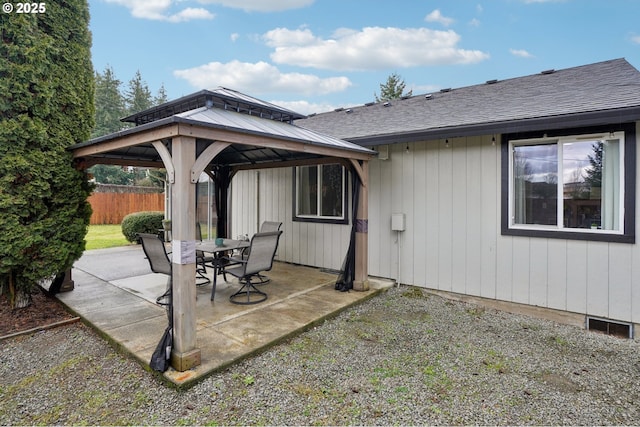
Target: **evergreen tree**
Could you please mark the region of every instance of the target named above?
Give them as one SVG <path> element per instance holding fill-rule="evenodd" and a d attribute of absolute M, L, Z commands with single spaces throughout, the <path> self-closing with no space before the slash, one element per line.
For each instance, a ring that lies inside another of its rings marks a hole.
<path fill-rule="evenodd" d="M 124 185 L 133 185 L 133 176 L 121 166 L 113 165 L 105 165 L 99 164 L 91 167 L 89 171 L 97 183 L 105 184 Z"/>
<path fill-rule="evenodd" d="M 376 102 L 390 101 L 391 100 L 399 99 L 405 96 L 412 96 L 412 90 L 405 94 L 404 92 L 406 85 L 403 79 L 398 75 L 399 74 L 394 73 L 389 76 L 384 84 L 380 84 L 380 97 L 375 92 L 374 94 Z"/>
<path fill-rule="evenodd" d="M 585 182 L 589 183 L 591 188 L 602 187 L 602 180 L 603 158 L 604 143 L 601 141 L 592 144 L 593 155 L 587 155 L 590 163 L 590 168 L 586 170 L 587 175 L 585 179 Z"/>
<path fill-rule="evenodd" d="M 124 98 L 121 92 L 121 81 L 117 79 L 113 70 L 110 66 L 107 66 L 102 74 L 97 71 L 95 75 L 95 125 L 91 137 L 93 138 L 119 131 L 128 126 L 119 120 L 126 115 L 125 102 Z"/>
<path fill-rule="evenodd" d="M 137 71 L 134 77 L 129 81 L 128 90 L 126 91 L 125 98 L 128 114 L 134 114 L 152 107 L 153 105 L 153 98 L 146 82 L 142 79 L 140 71 Z"/>
<path fill-rule="evenodd" d="M 0 183 L 0 291 L 10 291 L 10 302 L 16 309 L 31 304 L 31 291 L 38 283 L 70 268 L 84 250 L 84 241 L 91 214 L 91 207 L 87 200 L 91 190 L 84 173 L 75 168 L 71 153 L 66 149 L 71 145 L 88 139 L 94 123 L 94 78 L 90 51 L 89 12 L 87 0 L 47 1 L 45 14 L 0 14 L 0 28 L 3 42 L 0 47 Z"/>
<path fill-rule="evenodd" d="M 161 86 L 158 91 L 156 97 L 155 97 L 153 102 L 154 106 L 157 106 L 165 103 L 168 101 L 168 97 L 163 83 Z"/>
<path fill-rule="evenodd" d="M 162 84 L 158 91 L 157 96 L 153 97 L 146 83 L 138 70 L 135 75 L 129 82 L 127 88 L 123 93 L 121 89 L 121 81 L 117 79 L 112 68 L 108 65 L 102 74 L 95 72 L 95 103 L 96 125 L 91 134 L 94 138 L 122 130 L 132 126 L 128 123 L 123 123 L 120 119 L 128 115 L 133 114 L 159 104 L 167 102 L 166 88 Z M 96 165 L 91 167 L 89 171 L 97 183 L 106 184 L 129 185 L 150 185 L 162 187 L 164 183 L 160 178 L 162 174 L 157 177 L 145 168 L 135 168 L 131 171 L 120 166 L 110 165 Z"/>

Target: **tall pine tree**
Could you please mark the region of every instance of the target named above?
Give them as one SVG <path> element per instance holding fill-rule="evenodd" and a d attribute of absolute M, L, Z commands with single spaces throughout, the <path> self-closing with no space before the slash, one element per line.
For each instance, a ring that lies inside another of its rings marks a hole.
<path fill-rule="evenodd" d="M 93 138 L 105 135 L 131 127 L 131 123 L 123 123 L 120 119 L 126 116 L 163 103 L 167 102 L 166 88 L 162 84 L 154 98 L 138 70 L 135 75 L 128 83 L 126 89 L 122 91 L 122 83 L 116 76 L 112 67 L 107 66 L 102 73 L 96 72 L 95 77 L 95 127 L 92 133 Z M 146 169 L 125 170 L 120 166 L 99 164 L 91 167 L 89 171 L 98 183 L 105 184 L 128 185 L 150 185 L 162 186 L 163 182 L 154 175 L 162 176 L 162 174 L 151 173 Z"/>
<path fill-rule="evenodd" d="M 119 120 L 126 115 L 125 101 L 121 92 L 121 81 L 117 79 L 111 66 L 106 66 L 103 73 L 96 72 L 95 77 L 95 125 L 91 137 L 98 137 L 122 130 L 126 125 Z"/>
<path fill-rule="evenodd" d="M 84 173 L 76 168 L 68 146 L 89 139 L 94 119 L 94 78 L 90 52 L 89 12 L 87 0 L 62 0 L 46 3 L 46 12 L 37 14 L 0 14 L 0 29 L 3 42 L 0 46 L 0 178 L 0 289 L 9 292 L 12 305 L 19 308 L 31 304 L 30 292 L 38 283 L 70 268 L 84 251 L 84 240 L 92 210 L 87 200 L 91 190 Z"/>
<path fill-rule="evenodd" d="M 164 84 L 161 84 L 161 86 L 158 91 L 156 97 L 155 97 L 153 102 L 154 106 L 160 105 L 167 102 L 168 98 Z"/>
<path fill-rule="evenodd" d="M 398 74 L 394 73 L 389 76 L 384 84 L 380 84 L 380 96 L 374 93 L 375 98 L 376 102 L 388 101 L 401 98 L 405 96 L 412 96 L 412 90 L 406 93 L 403 93 L 405 89 L 406 85 L 403 79 Z"/>
<path fill-rule="evenodd" d="M 129 82 L 125 97 L 127 108 L 127 114 L 133 114 L 145 110 L 153 106 L 153 98 L 146 82 L 142 78 L 140 71 L 137 71 L 134 77 Z"/>

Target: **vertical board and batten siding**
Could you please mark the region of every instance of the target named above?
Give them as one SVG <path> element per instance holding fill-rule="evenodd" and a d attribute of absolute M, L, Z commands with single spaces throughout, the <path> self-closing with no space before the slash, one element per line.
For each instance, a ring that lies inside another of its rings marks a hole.
<path fill-rule="evenodd" d="M 263 221 L 278 221 L 283 223 L 281 230 L 283 230 L 276 257 L 280 261 L 337 270 L 340 269 L 349 245 L 350 225 L 317 224 L 319 223 L 293 221 L 293 173 L 291 168 L 277 168 L 255 171 L 241 171 L 233 178 L 231 188 L 231 224 L 232 236 L 246 234 L 250 236 L 256 232 Z"/>
<path fill-rule="evenodd" d="M 500 140 L 493 143 L 491 136 L 455 138 L 442 140 L 390 145 L 388 160 L 375 159 L 370 162 L 369 203 L 369 275 L 394 279 L 406 284 L 509 302 L 519 303 L 629 322 L 640 323 L 640 251 L 637 244 L 628 244 L 507 236 L 501 236 Z M 245 197 L 256 199 L 256 172 L 242 172 L 233 179 L 233 229 L 236 234 L 255 232 L 256 224 L 266 220 L 283 220 L 283 237 L 277 259 L 298 264 L 339 269 L 348 245 L 349 226 L 292 222 L 292 172 L 290 168 L 259 171 L 260 202 L 257 208 L 240 200 Z M 406 219 L 406 232 L 391 231 L 391 215 L 404 212 Z M 636 218 L 640 218 L 640 203 L 636 203 Z M 636 201 L 640 196 L 640 186 L 636 185 Z"/>
<path fill-rule="evenodd" d="M 491 136 L 449 139 L 447 148 L 445 140 L 391 145 L 389 160 L 371 161 L 370 218 L 369 224 L 370 252 L 369 270 L 371 275 L 393 278 L 403 283 L 452 292 L 638 323 L 640 319 L 640 252 L 637 245 L 509 236 L 502 236 L 500 232 L 500 209 L 501 201 L 499 140 L 493 145 Z M 390 231 L 391 213 L 405 213 L 407 230 L 400 233 Z M 640 207 L 636 206 L 636 217 L 640 218 Z"/>
<path fill-rule="evenodd" d="M 232 180 L 230 188 L 231 226 L 230 237 L 234 238 L 238 236 L 246 234 L 251 237 L 257 230 L 256 227 L 257 220 L 256 216 L 258 212 L 257 208 L 258 198 L 257 185 L 258 187 L 257 171 L 237 173 Z"/>

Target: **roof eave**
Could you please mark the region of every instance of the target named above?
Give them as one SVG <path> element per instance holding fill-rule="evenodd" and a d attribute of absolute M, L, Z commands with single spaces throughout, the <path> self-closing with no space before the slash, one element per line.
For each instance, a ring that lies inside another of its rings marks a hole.
<path fill-rule="evenodd" d="M 594 126 L 623 123 L 627 123 L 640 120 L 640 106 L 628 108 L 545 117 L 495 122 L 473 124 L 460 126 L 427 129 L 416 131 L 360 137 L 347 137 L 342 139 L 364 146 L 372 146 L 423 141 L 458 137 L 484 135 L 514 133 Z"/>

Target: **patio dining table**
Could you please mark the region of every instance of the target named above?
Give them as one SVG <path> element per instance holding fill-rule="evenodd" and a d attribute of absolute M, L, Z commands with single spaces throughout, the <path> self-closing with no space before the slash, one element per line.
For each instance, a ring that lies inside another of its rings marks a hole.
<path fill-rule="evenodd" d="M 204 240 L 196 243 L 196 250 L 213 254 L 212 268 L 214 268 L 213 277 L 213 284 L 211 296 L 211 300 L 213 301 L 216 289 L 217 275 L 220 274 L 225 266 L 229 265 L 229 261 L 224 258 L 223 255 L 228 252 L 238 250 L 242 250 L 248 248 L 250 245 L 250 241 L 246 240 L 223 239 L 222 245 L 217 245 L 215 240 Z"/>

